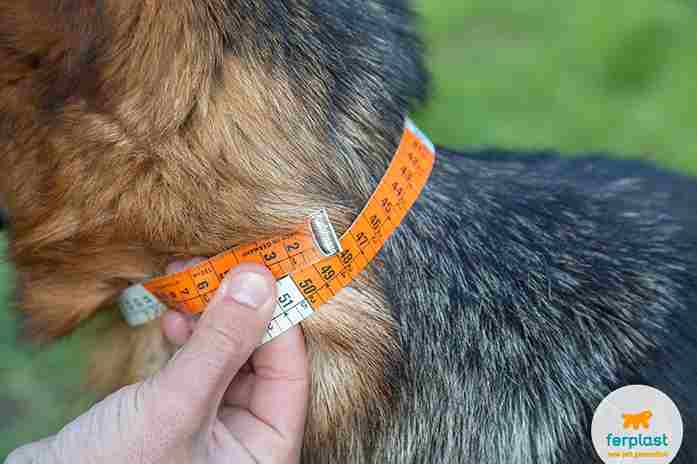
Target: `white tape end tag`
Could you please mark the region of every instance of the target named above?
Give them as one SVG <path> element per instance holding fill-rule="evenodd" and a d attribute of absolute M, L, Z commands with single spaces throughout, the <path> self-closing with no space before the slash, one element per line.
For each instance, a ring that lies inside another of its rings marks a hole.
<path fill-rule="evenodd" d="M 119 298 L 118 303 L 122 313 L 128 324 L 134 327 L 146 324 L 159 318 L 167 309 L 159 300 L 142 285 L 135 285 L 123 291 Z"/>
<path fill-rule="evenodd" d="M 410 118 L 407 118 L 405 122 L 405 127 L 408 129 L 418 137 L 424 145 L 426 145 L 432 153 L 436 153 L 436 149 L 434 144 L 431 141 L 414 123 Z"/>

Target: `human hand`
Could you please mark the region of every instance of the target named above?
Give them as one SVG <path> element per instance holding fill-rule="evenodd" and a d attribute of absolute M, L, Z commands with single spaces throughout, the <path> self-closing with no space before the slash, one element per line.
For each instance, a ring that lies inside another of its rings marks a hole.
<path fill-rule="evenodd" d="M 275 280 L 268 270 L 259 265 L 243 264 L 231 270 L 200 320 L 195 324 L 178 314 L 168 313 L 163 319 L 163 330 L 170 339 L 184 345 L 163 370 L 141 383 L 126 387 L 108 397 L 61 430 L 57 435 L 18 449 L 7 458 L 6 464 L 35 463 L 137 463 L 144 464 L 167 463 L 286 463 L 299 461 L 309 394 L 309 369 L 302 332 L 297 327 L 255 351 L 271 317 L 276 300 Z"/>

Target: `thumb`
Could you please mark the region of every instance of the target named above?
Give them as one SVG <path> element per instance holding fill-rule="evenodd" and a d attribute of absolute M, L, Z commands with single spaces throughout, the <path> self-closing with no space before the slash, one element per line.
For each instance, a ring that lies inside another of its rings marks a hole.
<path fill-rule="evenodd" d="M 276 281 L 268 269 L 258 264 L 242 264 L 229 272 L 206 309 L 189 341 L 161 372 L 156 381 L 157 387 L 173 393 L 191 406 L 202 403 L 215 408 L 235 375 L 259 345 L 270 320 L 276 303 Z"/>

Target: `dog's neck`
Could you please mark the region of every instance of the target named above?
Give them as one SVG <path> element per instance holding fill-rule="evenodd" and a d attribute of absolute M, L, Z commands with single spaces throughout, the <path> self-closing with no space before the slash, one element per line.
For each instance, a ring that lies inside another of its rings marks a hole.
<path fill-rule="evenodd" d="M 123 31 L 114 31 L 122 49 L 139 53 L 119 57 L 109 64 L 112 83 L 111 101 L 101 100 L 137 146 L 136 150 L 151 155 L 151 167 L 162 172 L 164 181 L 173 180 L 169 193 L 189 195 L 198 188 L 203 201 L 211 201 L 204 212 L 194 201 L 175 201 L 196 216 L 202 228 L 196 237 L 166 237 L 164 247 L 175 253 L 180 248 L 209 253 L 219 247 L 219 240 L 207 244 L 205 236 L 219 238 L 223 232 L 235 242 L 276 234 L 295 226 L 312 210 L 325 206 L 340 232 L 351 223 L 382 176 L 401 138 L 403 123 L 409 104 L 422 96 L 425 79 L 418 44 L 408 28 L 408 12 L 399 6 L 382 6 L 394 21 L 381 20 L 377 28 L 375 14 L 368 10 L 342 11 L 342 5 L 313 8 L 311 18 L 270 1 L 254 2 L 253 9 L 242 2 L 233 8 L 221 1 L 210 1 L 209 9 L 183 4 L 168 12 L 154 7 L 152 2 L 136 2 L 139 12 L 137 22 L 120 22 Z M 164 40 L 170 30 L 190 31 L 186 24 L 209 24 L 212 20 L 223 36 L 186 33 L 169 43 Z M 154 240 L 159 232 L 191 229 L 191 223 L 171 224 L 164 218 L 144 224 Z M 304 31 L 281 42 L 268 20 L 282 16 L 289 31 Z M 347 13 L 366 36 L 360 41 L 348 31 L 344 38 L 342 22 Z M 148 73 L 120 73 L 144 66 L 133 59 L 149 61 Z M 208 219 L 213 208 L 228 215 L 226 222 Z M 337 53 L 311 45 L 332 39 Z M 192 185 L 179 176 L 184 164 Z M 392 44 L 387 50 L 377 46 L 382 43 Z"/>
<path fill-rule="evenodd" d="M 233 245 L 291 230 L 317 208 L 325 207 L 340 234 L 356 217 L 384 172 L 399 142 L 409 103 L 421 96 L 424 81 L 417 44 L 409 30 L 406 10 L 400 5 L 381 5 L 394 21 L 378 20 L 370 10 L 332 2 L 305 14 L 286 10 L 288 28 L 302 32 L 281 42 L 266 20 L 277 2 L 264 2 L 262 19 L 255 11 L 227 10 L 224 2 L 212 2 L 209 9 L 184 2 L 164 9 L 151 2 L 105 2 L 102 10 L 86 1 L 78 22 L 102 24 L 85 32 L 77 26 L 69 42 L 27 20 L 22 33 L 43 45 L 27 44 L 27 58 L 20 54 L 8 62 L 9 70 L 21 76 L 21 86 L 4 88 L 2 129 L 23 128 L 22 134 L 4 145 L 3 166 L 10 175 L 0 179 L 0 190 L 6 194 L 13 225 L 12 255 L 27 286 L 50 287 L 52 292 L 33 292 L 24 302 L 28 311 L 52 308 L 37 331 L 53 335 L 72 328 L 131 281 L 162 272 L 168 260 L 194 255 L 213 255 Z M 85 64 L 79 75 L 91 85 L 64 85 L 72 92 L 46 92 L 73 62 Z M 31 50 L 47 54 L 38 71 L 28 65 Z M 342 28 L 344 13 L 353 15 L 352 25 L 363 30 L 360 37 Z M 219 20 L 208 23 L 200 14 L 212 15 Z M 72 51 L 73 39 L 85 45 Z M 57 63 L 67 56 L 70 63 Z"/>
<path fill-rule="evenodd" d="M 399 142 L 408 105 L 422 96 L 425 81 L 418 45 L 411 31 L 404 2 L 323 1 L 289 7 L 289 2 L 213 0 L 183 2 L 74 0 L 59 2 L 2 2 L 18 14 L 0 15 L 3 34 L 12 38 L 12 48 L 0 47 L 5 83 L 0 83 L 0 136 L 0 167 L 10 175 L 0 176 L 0 189 L 6 196 L 14 226 L 11 252 L 25 293 L 22 303 L 32 332 L 46 339 L 68 333 L 132 282 L 163 271 L 167 261 L 178 257 L 215 254 L 235 244 L 290 231 L 316 208 L 326 207 L 338 233 L 342 233 L 360 212 L 385 170 Z M 399 351 L 392 318 L 371 269 L 303 326 L 313 363 L 313 403 L 307 441 L 319 449 L 327 443 L 355 443 L 337 438 L 338 431 L 371 431 L 371 422 L 389 411 L 390 385 L 382 378 L 398 361 Z M 114 340 L 106 356 L 97 355 L 95 367 L 111 386 L 140 379 L 155 370 L 168 354 L 158 325 L 136 331 L 117 326 L 103 341 Z M 68 24 L 64 31 L 56 30 L 55 23 Z"/>

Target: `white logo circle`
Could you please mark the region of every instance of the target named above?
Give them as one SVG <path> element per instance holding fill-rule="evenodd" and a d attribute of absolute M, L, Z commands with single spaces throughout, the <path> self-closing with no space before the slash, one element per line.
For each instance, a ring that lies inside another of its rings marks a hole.
<path fill-rule="evenodd" d="M 681 416 L 674 402 L 664 393 L 652 387 L 641 385 L 634 385 L 621 388 L 613 392 L 604 399 L 597 408 L 592 421 L 591 434 L 594 446 L 600 458 L 607 464 L 632 462 L 637 463 L 667 464 L 674 460 L 683 441 L 683 425 Z"/>

